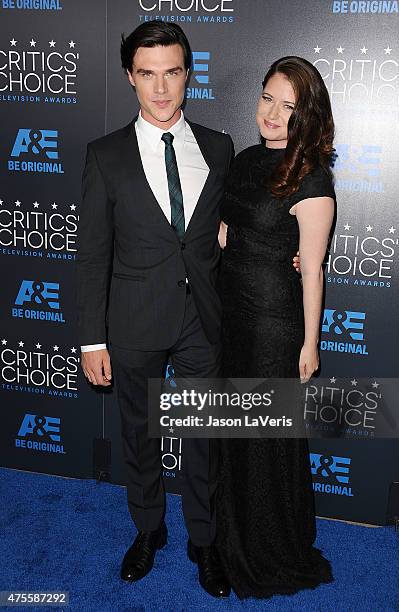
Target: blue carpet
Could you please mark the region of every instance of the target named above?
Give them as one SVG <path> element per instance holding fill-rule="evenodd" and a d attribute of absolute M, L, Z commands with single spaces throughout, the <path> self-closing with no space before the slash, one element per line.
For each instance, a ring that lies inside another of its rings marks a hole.
<path fill-rule="evenodd" d="M 318 520 L 318 545 L 332 562 L 336 582 L 313 590 L 303 591 L 293 596 L 275 596 L 268 600 L 247 600 L 241 603 L 234 594 L 227 600 L 215 600 L 202 591 L 196 580 L 196 566 L 190 563 L 185 554 L 186 535 L 182 518 L 180 497 L 168 495 L 167 523 L 169 531 L 168 546 L 158 553 L 153 571 L 141 581 L 132 585 L 122 582 L 119 577 L 120 561 L 135 535 L 127 508 L 124 488 L 104 483 L 97 485 L 93 480 L 76 480 L 0 468 L 1 506 L 0 590 L 48 591 L 65 590 L 70 591 L 70 604 L 65 610 L 109 612 L 244 610 L 343 612 L 362 612 L 399 611 L 399 535 L 390 528 L 369 528 L 332 521 Z M 37 607 L 23 607 L 30 611 L 46 609 Z"/>

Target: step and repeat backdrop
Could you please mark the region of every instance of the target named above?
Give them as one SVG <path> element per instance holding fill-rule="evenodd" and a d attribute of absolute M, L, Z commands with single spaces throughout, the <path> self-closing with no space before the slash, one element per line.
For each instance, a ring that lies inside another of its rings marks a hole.
<path fill-rule="evenodd" d="M 188 35 L 193 51 L 193 69 L 187 88 L 185 114 L 194 121 L 231 134 L 237 151 L 260 141 L 254 115 L 264 73 L 272 62 L 283 55 L 301 55 L 317 66 L 331 95 L 336 125 L 336 165 L 337 221 L 325 268 L 326 289 L 321 338 L 321 377 L 330 379 L 330 386 L 319 389 L 317 379 L 313 382 L 317 399 L 304 417 L 325 432 L 339 424 L 346 432 L 346 437 L 310 441 L 316 508 L 319 515 L 380 524 L 385 523 L 390 484 L 399 480 L 399 440 L 373 438 L 373 418 L 380 407 L 382 379 L 397 376 L 399 328 L 399 209 L 397 201 L 399 186 L 399 72 L 398 1 L 331 0 L 125 0 L 0 0 L 0 262 L 3 280 L 0 304 L 0 462 L 3 466 L 80 478 L 98 476 L 123 484 L 124 473 L 115 390 L 103 392 L 91 388 L 81 373 L 75 304 L 76 235 L 79 224 L 80 183 L 87 142 L 128 123 L 138 111 L 137 101 L 120 66 L 119 49 L 122 32 L 127 34 L 144 21 L 155 19 L 179 23 Z M 184 472 L 184 441 L 173 437 L 162 439 L 164 477 L 168 491 L 179 493 Z M 356 396 L 356 419 L 348 396 L 363 376 L 373 380 L 373 402 Z M 331 392 L 342 396 L 341 410 L 331 410 Z M 391 398 L 390 410 L 397 411 L 397 398 Z M 168 367 L 168 384 L 173 384 L 173 371 Z"/>

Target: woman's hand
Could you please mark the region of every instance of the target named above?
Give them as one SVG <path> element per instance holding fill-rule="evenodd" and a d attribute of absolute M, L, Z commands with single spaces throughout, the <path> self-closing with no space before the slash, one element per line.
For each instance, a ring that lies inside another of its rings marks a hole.
<path fill-rule="evenodd" d="M 305 383 L 309 381 L 314 372 L 318 369 L 319 365 L 319 358 L 317 344 L 304 344 L 301 350 L 299 362 L 299 367 L 301 383 Z"/>
<path fill-rule="evenodd" d="M 299 251 L 298 251 L 297 250 L 296 256 L 293 257 L 293 266 L 295 269 L 297 273 L 301 273 L 300 253 Z"/>
<path fill-rule="evenodd" d="M 225 248 L 227 240 L 227 230 L 228 226 L 222 221 L 221 220 L 218 237 L 220 248 L 223 249 Z"/>

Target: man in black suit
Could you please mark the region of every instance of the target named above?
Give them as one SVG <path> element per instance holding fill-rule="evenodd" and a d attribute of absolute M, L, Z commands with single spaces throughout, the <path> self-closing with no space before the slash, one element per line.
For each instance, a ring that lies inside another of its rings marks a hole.
<path fill-rule="evenodd" d="M 83 195 L 80 219 L 78 254 L 78 314 L 82 348 L 82 366 L 86 377 L 93 384 L 107 386 L 111 384 L 111 365 L 116 384 L 122 422 L 122 433 L 127 471 L 128 506 L 138 533 L 122 562 L 121 577 L 129 581 L 139 580 L 151 570 L 156 551 L 166 545 L 167 531 L 164 521 L 165 501 L 162 474 L 160 440 L 147 438 L 147 379 L 161 377 L 168 359 L 172 361 L 177 378 L 219 376 L 221 307 L 215 286 L 220 251 L 218 246 L 219 205 L 233 152 L 231 137 L 185 120 L 181 109 L 191 60 L 189 43 L 180 27 L 172 23 L 148 22 L 141 25 L 121 43 L 122 65 L 141 105 L 139 116 L 127 126 L 89 144 L 83 179 Z M 213 501 L 216 484 L 216 462 L 211 460 L 211 443 L 203 439 L 185 439 L 185 482 L 182 498 L 184 517 L 189 535 L 188 556 L 198 564 L 200 583 L 207 592 L 216 597 L 226 597 L 231 593 L 214 546 L 215 524 Z"/>

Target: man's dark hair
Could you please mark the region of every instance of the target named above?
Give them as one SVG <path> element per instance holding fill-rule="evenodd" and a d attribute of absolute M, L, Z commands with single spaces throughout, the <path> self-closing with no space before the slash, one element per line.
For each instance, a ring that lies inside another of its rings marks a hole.
<path fill-rule="evenodd" d="M 181 28 L 177 24 L 164 22 L 153 20 L 140 25 L 126 38 L 122 33 L 121 54 L 122 68 L 131 73 L 133 68 L 133 62 L 136 51 L 141 47 L 169 46 L 178 44 L 182 47 L 184 58 L 184 66 L 187 71 L 191 65 L 191 49 L 186 36 Z"/>

